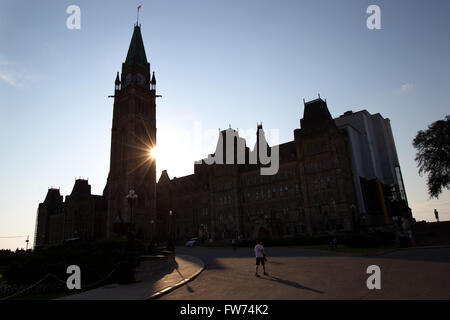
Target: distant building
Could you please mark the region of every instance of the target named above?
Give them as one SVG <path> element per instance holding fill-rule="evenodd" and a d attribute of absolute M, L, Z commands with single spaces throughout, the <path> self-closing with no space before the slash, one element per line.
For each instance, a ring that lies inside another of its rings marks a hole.
<path fill-rule="evenodd" d="M 393 216 L 411 216 L 389 120 L 378 114 L 370 115 L 367 111 L 349 112 L 333 120 L 325 100 L 318 99 L 304 103 L 304 113 L 292 141 L 271 147 L 265 141 L 262 123 L 256 129 L 257 143 L 251 151 L 237 131 L 230 128 L 220 132 L 216 152 L 209 156 L 228 158 L 233 147 L 232 164 L 207 164 L 206 158 L 194 166 L 194 174 L 172 179 L 164 169 L 157 184 L 155 160 L 150 157 L 150 152 L 156 145 L 156 77 L 150 71 L 139 26 L 135 25 L 126 60 L 122 65 L 122 73 L 116 75 L 112 126 L 110 168 L 107 183 L 102 195 L 93 195 L 87 180 L 77 179 L 71 194 L 64 199 L 58 189 L 49 189 L 44 202 L 39 204 L 36 224 L 35 247 L 61 243 L 72 239 L 95 240 L 122 236 L 129 230 L 134 230 L 137 238 L 145 241 L 175 239 L 180 240 L 195 236 L 214 240 L 238 237 L 251 238 L 281 238 L 332 233 L 390 224 Z M 260 168 L 267 167 L 259 156 L 259 146 L 268 146 L 268 153 L 279 151 L 279 169 L 276 175 L 261 175 Z M 237 163 L 238 156 L 235 151 L 243 147 L 243 163 Z M 126 197 L 130 190 L 134 190 L 138 197 L 132 201 Z"/>
<path fill-rule="evenodd" d="M 35 237 L 35 247 L 50 244 L 59 244 L 71 239 L 96 240 L 103 239 L 105 234 L 107 205 L 105 197 L 91 194 L 91 188 L 87 180 L 77 179 L 70 195 L 64 201 L 58 189 L 49 189 L 44 202 L 39 204 L 36 230 Z"/>
<path fill-rule="evenodd" d="M 372 115 L 366 110 L 356 112 L 349 111 L 335 119 L 337 126 L 346 131 L 349 138 L 352 166 L 356 195 L 358 202 L 358 209 L 368 225 L 377 225 L 388 223 L 391 213 L 402 215 L 411 215 L 407 200 L 406 193 L 392 131 L 389 119 L 383 118 L 379 113 Z"/>

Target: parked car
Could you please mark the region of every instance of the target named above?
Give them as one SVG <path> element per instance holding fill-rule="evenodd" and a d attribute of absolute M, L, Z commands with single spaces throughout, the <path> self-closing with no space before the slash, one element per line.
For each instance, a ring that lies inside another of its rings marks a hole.
<path fill-rule="evenodd" d="M 196 238 L 192 238 L 186 242 L 185 246 L 190 247 L 196 246 L 199 245 L 199 238 L 195 237 Z"/>

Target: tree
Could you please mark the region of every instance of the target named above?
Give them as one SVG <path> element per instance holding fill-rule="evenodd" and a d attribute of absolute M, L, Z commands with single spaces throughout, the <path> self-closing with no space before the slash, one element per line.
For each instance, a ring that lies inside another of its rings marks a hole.
<path fill-rule="evenodd" d="M 427 174 L 427 180 L 428 192 L 431 198 L 438 198 L 441 193 L 443 188 L 450 189 L 450 115 L 447 115 L 444 120 L 439 120 L 429 125 L 427 130 L 423 131 L 419 131 L 413 141 L 413 145 L 417 150 L 415 159 L 420 175 Z"/>

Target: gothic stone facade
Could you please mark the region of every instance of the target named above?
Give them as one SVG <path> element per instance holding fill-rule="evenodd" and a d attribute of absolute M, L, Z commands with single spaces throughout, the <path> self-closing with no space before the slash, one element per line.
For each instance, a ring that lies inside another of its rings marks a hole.
<path fill-rule="evenodd" d="M 260 174 L 261 163 L 249 164 L 249 156 L 259 150 L 255 147 L 252 152 L 245 146 L 245 164 L 196 164 L 194 174 L 171 180 L 164 170 L 157 184 L 155 160 L 149 157 L 150 150 L 156 146 L 156 75 L 151 76 L 139 26 L 135 26 L 127 57 L 122 66 L 122 75 L 116 74 L 111 144 L 110 169 L 106 186 L 102 195 L 93 195 L 87 180 L 76 180 L 72 193 L 64 200 L 57 189 L 49 189 L 44 202 L 39 205 L 36 225 L 35 246 L 60 243 L 69 239 L 95 240 L 120 236 L 124 229 L 131 227 L 136 231 L 137 238 L 147 241 L 154 239 L 184 239 L 201 234 L 211 239 L 231 238 L 240 235 L 248 238 L 287 237 L 356 229 L 361 221 L 357 199 L 352 171 L 351 153 L 348 132 L 337 127 L 329 112 L 326 101 L 319 99 L 305 103 L 299 129 L 294 130 L 294 140 L 278 146 L 280 158 L 278 174 L 268 176 Z M 131 188 L 139 197 L 132 203 L 128 202 L 126 196 Z M 222 131 L 218 138 L 226 139 L 228 131 Z M 236 135 L 236 140 L 242 142 L 236 131 L 231 129 Z M 262 131 L 262 125 L 257 127 L 257 132 Z"/>
<path fill-rule="evenodd" d="M 39 204 L 36 224 L 35 241 L 34 240 L 35 247 L 51 244 L 60 244 L 67 240 L 73 239 L 94 240 L 104 239 L 105 234 L 107 205 L 105 196 L 95 195 L 91 195 L 91 188 L 87 180 L 77 179 L 70 195 L 63 199 L 58 189 L 49 189 L 44 202 Z"/>
<path fill-rule="evenodd" d="M 111 144 L 110 169 L 106 186 L 102 195 L 92 195 L 87 180 L 76 180 L 72 194 L 64 200 L 57 189 L 50 189 L 43 203 L 39 204 L 35 236 L 35 246 L 60 243 L 68 239 L 97 240 L 124 235 L 124 230 L 133 229 L 137 238 L 148 242 L 152 238 L 151 221 L 155 219 L 156 207 L 156 162 L 150 156 L 150 152 L 156 145 L 156 75 L 150 73 L 150 64 L 147 59 L 142 39 L 140 26 L 136 24 L 125 61 L 122 65 L 121 77 L 117 72 L 115 83 Z M 131 189 L 139 196 L 131 202 L 125 197 Z"/>
<path fill-rule="evenodd" d="M 201 233 L 212 239 L 222 239 L 240 236 L 248 238 L 278 238 L 334 232 L 354 229 L 358 223 L 358 214 L 346 133 L 338 128 L 331 116 L 324 100 L 319 99 L 305 103 L 304 116 L 301 120 L 301 128 L 294 131 L 294 141 L 279 145 L 280 165 L 277 175 L 260 175 L 260 165 L 249 164 L 246 156 L 246 164 L 196 164 L 194 174 L 178 178 L 170 179 L 166 171 L 162 173 L 157 186 L 157 214 L 159 229 L 159 237 L 164 238 L 167 234 L 174 239 L 185 239 Z M 224 140 L 227 136 L 229 129 L 220 133 Z M 258 132 L 263 126 L 258 126 Z"/>

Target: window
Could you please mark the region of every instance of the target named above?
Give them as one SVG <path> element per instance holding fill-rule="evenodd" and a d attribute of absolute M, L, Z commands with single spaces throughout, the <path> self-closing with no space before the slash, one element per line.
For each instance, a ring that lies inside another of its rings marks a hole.
<path fill-rule="evenodd" d="M 316 178 L 314 181 L 314 189 L 317 189 L 318 187 L 318 181 Z"/>
<path fill-rule="evenodd" d="M 255 198 L 256 201 L 260 200 L 259 199 L 259 193 L 260 192 L 256 191 Z"/>
<path fill-rule="evenodd" d="M 281 185 L 280 188 L 280 196 L 283 196 L 284 195 L 283 191 L 283 187 Z"/>

